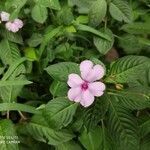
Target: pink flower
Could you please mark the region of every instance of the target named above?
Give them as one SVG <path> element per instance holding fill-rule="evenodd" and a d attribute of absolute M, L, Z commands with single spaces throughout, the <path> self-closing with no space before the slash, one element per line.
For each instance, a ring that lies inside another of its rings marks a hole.
<path fill-rule="evenodd" d="M 20 30 L 23 26 L 23 24 L 22 20 L 19 19 L 15 19 L 14 22 L 14 23 Z"/>
<path fill-rule="evenodd" d="M 93 65 L 92 61 L 86 60 L 80 63 L 81 78 L 78 74 L 70 74 L 68 78 L 68 82 L 67 83 L 71 88 L 68 92 L 68 96 L 69 100 L 77 102 L 79 102 L 82 106 L 87 107 L 91 105 L 94 101 L 94 96 L 98 97 L 103 95 L 105 88 L 106 88 L 104 83 L 100 82 L 101 81 L 95 82 L 95 81 L 100 79 L 104 76 L 105 72 L 103 67 L 100 65 Z"/>
<path fill-rule="evenodd" d="M 10 14 L 6 12 L 3 11 L 0 13 L 1 21 L 9 21 Z"/>
<path fill-rule="evenodd" d="M 12 22 L 10 22 L 10 21 L 5 24 L 5 25 L 7 29 L 8 30 L 14 32 L 14 33 L 19 31 L 19 29 L 23 27 L 23 23 L 22 20 L 18 19 L 16 19 Z"/>
<path fill-rule="evenodd" d="M 14 33 L 19 31 L 19 29 L 16 24 L 15 24 L 11 22 L 7 22 L 5 25 L 8 31 L 10 31 L 14 32 Z"/>

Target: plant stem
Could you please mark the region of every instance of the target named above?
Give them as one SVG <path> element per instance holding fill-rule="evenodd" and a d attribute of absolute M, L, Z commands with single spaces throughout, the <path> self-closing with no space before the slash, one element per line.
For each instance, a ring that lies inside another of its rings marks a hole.
<path fill-rule="evenodd" d="M 11 118 L 10 117 L 9 111 L 7 111 L 7 119 Z"/>
<path fill-rule="evenodd" d="M 20 115 L 22 120 L 27 120 L 27 118 L 23 115 L 21 111 L 18 111 L 19 115 Z"/>
<path fill-rule="evenodd" d="M 137 117 L 139 117 L 140 111 L 137 111 L 136 116 Z"/>
<path fill-rule="evenodd" d="M 105 21 L 105 25 L 104 26 L 106 30 L 107 27 L 107 18 L 106 16 L 104 23 Z"/>

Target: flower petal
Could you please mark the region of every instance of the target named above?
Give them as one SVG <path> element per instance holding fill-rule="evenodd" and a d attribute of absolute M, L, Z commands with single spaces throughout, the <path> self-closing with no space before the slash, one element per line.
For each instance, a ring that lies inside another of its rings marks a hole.
<path fill-rule="evenodd" d="M 87 81 L 92 82 L 100 79 L 104 76 L 105 72 L 104 68 L 100 65 L 95 65 L 91 71 L 89 73 L 86 79 Z"/>
<path fill-rule="evenodd" d="M 81 93 L 82 92 L 80 87 L 75 87 L 77 88 L 71 88 L 68 92 L 68 96 L 69 100 L 74 101 L 78 102 L 76 101 L 78 101 L 78 97 L 80 97 Z"/>
<path fill-rule="evenodd" d="M 0 14 L 1 18 L 1 21 L 9 21 L 10 14 L 6 12 L 2 11 Z"/>
<path fill-rule="evenodd" d="M 11 31 L 15 33 L 19 31 L 19 28 L 17 26 L 13 24 L 11 28 Z"/>
<path fill-rule="evenodd" d="M 94 101 L 94 97 L 90 91 L 89 90 L 85 90 L 87 91 L 82 92 L 82 100 L 80 102 L 82 106 L 87 107 L 91 105 Z"/>
<path fill-rule="evenodd" d="M 106 87 L 104 83 L 100 82 L 92 82 L 94 83 L 90 83 L 89 86 L 89 91 L 95 96 L 99 96 L 103 95 L 104 92 L 102 91 L 104 91 Z"/>
<path fill-rule="evenodd" d="M 8 22 L 5 24 L 7 30 L 10 31 L 14 32 L 14 33 L 19 31 L 19 29 L 14 23 Z"/>
<path fill-rule="evenodd" d="M 82 93 L 81 93 L 73 100 L 78 103 L 79 102 L 82 100 Z"/>
<path fill-rule="evenodd" d="M 6 29 L 10 31 L 11 27 L 12 22 L 11 24 L 11 22 L 7 22 L 5 25 L 6 28 L 8 28 Z"/>
<path fill-rule="evenodd" d="M 81 76 L 85 81 L 87 77 L 93 66 L 93 63 L 91 61 L 87 60 L 86 60 L 82 62 L 81 62 L 80 66 Z"/>
<path fill-rule="evenodd" d="M 15 19 L 14 22 L 15 24 L 18 28 L 22 28 L 23 27 L 23 23 L 22 20 L 19 19 Z"/>
<path fill-rule="evenodd" d="M 68 79 L 67 84 L 71 87 L 76 87 L 80 85 L 84 82 L 80 77 L 79 75 L 75 74 L 70 74 L 68 77 Z"/>

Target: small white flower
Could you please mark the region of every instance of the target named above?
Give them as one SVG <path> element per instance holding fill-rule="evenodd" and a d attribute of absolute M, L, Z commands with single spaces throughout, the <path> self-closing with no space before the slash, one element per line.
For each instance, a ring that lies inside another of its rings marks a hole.
<path fill-rule="evenodd" d="M 10 14 L 6 12 L 3 11 L 0 13 L 1 21 L 9 21 Z"/>

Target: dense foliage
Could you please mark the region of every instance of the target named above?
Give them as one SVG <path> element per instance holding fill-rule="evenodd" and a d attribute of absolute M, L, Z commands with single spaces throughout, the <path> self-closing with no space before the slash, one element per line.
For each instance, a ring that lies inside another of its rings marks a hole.
<path fill-rule="evenodd" d="M 51 149 L 64 150 L 149 150 L 150 146 L 150 60 L 150 1 L 148 0 L 0 0 L 0 12 L 4 11 L 10 13 L 10 22 L 17 18 L 21 19 L 24 24 L 22 28 L 15 30 L 15 33 L 5 27 L 5 22 L 1 22 L 0 27 L 0 94 L 0 109 L 1 113 L 0 126 L 0 150 L 47 150 Z M 106 73 L 102 81 L 107 86 L 104 95 L 96 98 L 93 104 L 89 107 L 85 108 L 78 103 L 72 102 L 67 98 L 67 93 L 69 89 L 67 83 L 68 75 L 72 73 L 80 74 L 79 65 L 84 60 L 90 60 L 95 64 L 101 64 L 105 69 Z"/>

